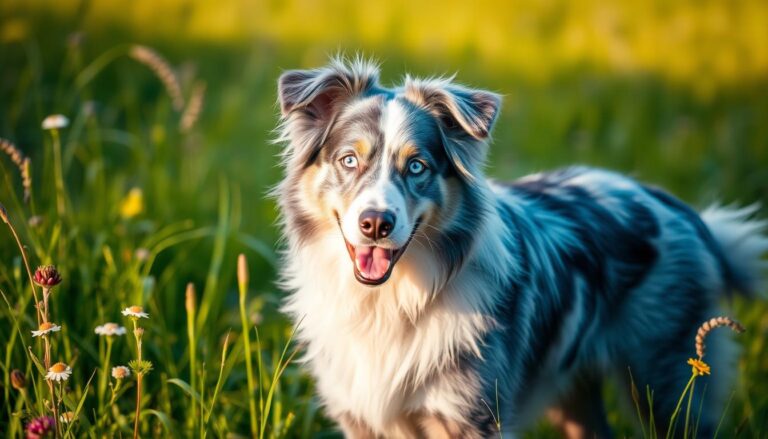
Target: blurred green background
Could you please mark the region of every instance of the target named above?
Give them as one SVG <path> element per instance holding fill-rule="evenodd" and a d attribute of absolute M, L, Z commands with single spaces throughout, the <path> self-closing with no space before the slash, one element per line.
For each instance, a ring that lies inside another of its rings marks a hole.
<path fill-rule="evenodd" d="M 0 136 L 13 141 L 32 162 L 32 203 L 21 203 L 20 175 L 11 162 L 2 157 L 0 199 L 22 228 L 37 262 L 52 262 L 64 267 L 66 282 L 56 309 L 71 341 L 61 351 L 78 355 L 84 370 L 96 365 L 93 317 L 116 319 L 118 306 L 141 299 L 158 318 L 151 323 L 158 337 L 149 347 L 156 362 L 157 393 L 170 392 L 158 376 L 183 376 L 187 370 L 183 286 L 190 281 L 198 285 L 207 315 L 197 320 L 203 353 L 213 365 L 228 327 L 239 327 L 234 272 L 236 254 L 243 251 L 251 257 L 253 318 L 264 325 L 266 351 L 286 338 L 287 325 L 275 310 L 282 293 L 275 287 L 276 205 L 264 195 L 280 177 L 272 131 L 277 121 L 276 80 L 283 69 L 317 67 L 335 53 L 362 54 L 381 61 L 383 84 L 397 84 L 406 72 L 416 75 L 457 74 L 458 81 L 504 94 L 504 104 L 495 131 L 487 173 L 503 180 L 562 165 L 583 164 L 608 167 L 664 187 L 698 208 L 713 202 L 768 203 L 768 5 L 762 0 L 724 1 L 473 1 L 168 1 L 68 1 L 4 0 L 0 5 Z M 735 301 L 732 314 L 748 325 L 735 400 L 727 417 L 727 428 L 751 438 L 768 433 L 768 360 L 763 341 L 768 329 L 765 304 Z M 164 87 L 150 69 L 126 55 L 133 43 L 153 48 L 172 65 L 187 102 L 203 85 L 206 89 L 199 119 L 191 130 L 178 129 L 183 112 L 175 109 Z M 284 413 L 296 412 L 295 434 L 317 434 L 330 428 L 317 414 L 310 383 L 291 367 L 280 400 Z M 56 212 L 50 136 L 39 128 L 44 116 L 61 112 L 73 122 L 63 132 L 63 166 L 68 208 L 64 215 Z M 242 405 L 243 366 L 235 359 L 222 399 L 218 432 L 247 431 L 247 407 Z M 16 308 L 24 304 L 18 254 L 8 233 L 0 236 L 0 284 Z M 137 214 L 120 214 L 131 188 L 140 188 L 142 201 Z M 171 408 L 174 395 L 150 396 L 149 405 L 167 402 L 173 419 L 182 419 L 183 408 Z M 6 355 L 3 374 L 25 357 L 17 346 Z M 0 321 L 0 341 L 10 339 L 10 311 Z M 615 424 L 628 425 L 627 419 L 613 407 L 610 414 Z M 151 249 L 150 263 L 135 256 L 143 248 Z M 40 225 L 27 223 L 31 216 L 40 217 Z"/>

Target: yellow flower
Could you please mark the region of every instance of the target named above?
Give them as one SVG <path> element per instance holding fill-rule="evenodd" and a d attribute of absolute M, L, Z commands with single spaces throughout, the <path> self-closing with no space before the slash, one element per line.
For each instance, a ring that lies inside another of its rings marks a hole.
<path fill-rule="evenodd" d="M 132 188 L 126 196 L 122 199 L 120 206 L 120 215 L 124 218 L 128 219 L 137 216 L 144 210 L 143 193 L 140 188 Z"/>
<path fill-rule="evenodd" d="M 710 375 L 710 366 L 704 362 L 700 359 L 696 359 L 690 358 L 687 363 L 692 366 L 692 370 L 693 374 L 699 376 L 706 375 Z"/>

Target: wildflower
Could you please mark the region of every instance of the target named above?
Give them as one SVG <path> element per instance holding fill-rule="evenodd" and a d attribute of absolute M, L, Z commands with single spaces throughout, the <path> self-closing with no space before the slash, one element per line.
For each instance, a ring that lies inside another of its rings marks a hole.
<path fill-rule="evenodd" d="M 72 372 L 71 367 L 62 362 L 58 362 L 49 368 L 48 372 L 45 377 L 47 380 L 60 381 L 67 381 Z"/>
<path fill-rule="evenodd" d="M 26 388 L 26 379 L 24 373 L 18 369 L 14 369 L 11 373 L 10 378 L 12 387 L 18 390 L 22 390 Z"/>
<path fill-rule="evenodd" d="M 75 413 L 72 411 L 68 411 L 63 413 L 59 416 L 59 420 L 63 423 L 69 423 L 75 420 Z"/>
<path fill-rule="evenodd" d="M 129 368 L 125 366 L 117 366 L 112 368 L 112 372 L 111 373 L 113 378 L 120 380 L 124 379 L 130 376 L 131 372 Z"/>
<path fill-rule="evenodd" d="M 696 359 L 690 358 L 687 363 L 692 366 L 692 373 L 697 376 L 710 375 L 710 366 L 701 359 Z"/>
<path fill-rule="evenodd" d="M 43 222 L 43 217 L 38 215 L 37 215 L 30 217 L 28 221 L 28 225 L 33 228 L 36 228 L 40 226 Z"/>
<path fill-rule="evenodd" d="M 33 419 L 27 425 L 26 431 L 27 435 L 27 439 L 35 439 L 52 438 L 55 434 L 55 418 L 48 416 Z"/>
<path fill-rule="evenodd" d="M 97 326 L 95 329 L 95 333 L 102 336 L 113 336 L 118 335 L 118 336 L 126 334 L 126 328 L 115 323 L 110 322 L 102 325 Z"/>
<path fill-rule="evenodd" d="M 144 248 L 137 248 L 134 253 L 134 256 L 138 261 L 142 262 L 146 261 L 149 257 L 150 256 L 150 252 L 148 249 Z"/>
<path fill-rule="evenodd" d="M 34 274 L 34 281 L 40 286 L 44 288 L 50 288 L 57 285 L 62 281 L 61 277 L 59 273 L 54 265 L 47 265 L 38 267 Z"/>
<path fill-rule="evenodd" d="M 144 210 L 143 193 L 140 188 L 132 188 L 120 203 L 120 216 L 127 219 L 137 216 Z"/>
<path fill-rule="evenodd" d="M 60 331 L 62 327 L 51 322 L 45 322 L 40 324 L 38 331 L 31 330 L 33 337 L 45 336 L 50 333 Z"/>
<path fill-rule="evenodd" d="M 50 130 L 63 128 L 67 127 L 69 123 L 69 119 L 65 116 L 60 114 L 52 115 L 45 118 L 42 123 L 42 128 L 45 130 Z"/>
<path fill-rule="evenodd" d="M 126 308 L 122 311 L 122 315 L 130 317 L 134 319 L 143 318 L 149 318 L 148 314 L 144 311 L 143 307 L 134 305 Z"/>

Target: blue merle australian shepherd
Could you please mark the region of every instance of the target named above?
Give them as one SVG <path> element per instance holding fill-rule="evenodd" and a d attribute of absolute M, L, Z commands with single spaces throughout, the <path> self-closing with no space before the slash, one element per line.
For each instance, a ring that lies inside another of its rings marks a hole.
<path fill-rule="evenodd" d="M 761 222 L 751 219 L 755 209 L 711 208 L 699 214 L 664 191 L 608 171 L 579 167 L 532 175 L 510 183 L 488 180 L 483 173 L 489 138 L 502 101 L 495 93 L 463 87 L 445 78 L 418 79 L 407 76 L 397 88 L 380 85 L 376 65 L 359 60 L 336 60 L 320 69 L 287 71 L 279 78 L 280 140 L 284 142 L 284 178 L 276 189 L 287 241 L 283 281 L 290 294 L 283 309 L 299 324 L 298 337 L 306 347 L 305 364 L 316 380 L 317 390 L 328 415 L 338 422 L 346 437 L 446 437 L 479 438 L 499 435 L 492 414 L 499 413 L 503 435 L 513 436 L 545 413 L 569 437 L 603 437 L 610 434 L 602 409 L 601 384 L 609 376 L 627 389 L 630 372 L 638 389 L 654 389 L 653 409 L 662 429 L 691 373 L 687 365 L 698 325 L 718 313 L 718 302 L 728 291 L 752 292 L 758 288 L 761 255 L 768 247 Z M 735 350 L 723 330 L 708 339 L 708 360 L 716 372 L 710 377 L 699 428 L 701 437 L 712 433 L 731 385 L 725 377 Z"/>

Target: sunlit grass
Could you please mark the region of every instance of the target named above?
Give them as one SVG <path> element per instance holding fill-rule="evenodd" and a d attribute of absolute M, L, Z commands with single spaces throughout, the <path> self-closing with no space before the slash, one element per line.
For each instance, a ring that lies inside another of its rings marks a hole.
<path fill-rule="evenodd" d="M 729 4 L 683 2 L 666 12 L 634 2 L 608 13 L 576 2 L 569 9 L 523 2 L 514 11 L 477 5 L 471 10 L 417 5 L 352 7 L 344 17 L 329 16 L 329 10 L 289 4 L 278 11 L 244 8 L 235 4 L 195 3 L 184 17 L 170 1 L 123 11 L 108 2 L 94 2 L 79 28 L 64 19 L 77 13 L 62 3 L 2 4 L 0 43 L 2 50 L 0 136 L 11 143 L 2 143 L 0 198 L 28 256 L 25 263 L 7 226 L 0 235 L 0 292 L 0 370 L 1 378 L 0 431 L 18 437 L 33 419 L 50 413 L 43 402 L 51 399 L 45 375 L 45 345 L 30 333 L 40 327 L 27 268 L 54 263 L 64 279 L 51 297 L 50 312 L 61 329 L 50 336 L 53 363 L 62 360 L 73 372 L 56 396 L 74 419 L 64 427 L 73 435 L 132 436 L 136 421 L 142 436 L 224 437 L 227 433 L 273 437 L 333 434 L 333 425 L 322 417 L 309 380 L 298 366 L 286 363 L 295 351 L 289 343 L 293 330 L 277 311 L 281 295 L 275 286 L 275 207 L 263 194 L 279 177 L 275 147 L 269 143 L 277 112 L 274 102 L 275 79 L 280 69 L 321 63 L 346 40 L 349 52 L 362 47 L 384 58 L 384 82 L 395 81 L 408 69 L 420 75 L 459 71 L 459 80 L 505 93 L 505 103 L 492 146 L 491 176 L 510 178 L 556 165 L 582 163 L 613 167 L 664 186 L 698 206 L 711 201 L 768 201 L 768 88 L 765 80 L 764 39 L 758 39 L 766 13 L 757 2 L 742 3 L 724 20 L 745 24 L 721 30 L 717 21 Z M 736 299 L 728 312 L 746 325 L 738 382 L 719 435 L 754 437 L 768 432 L 768 348 L 768 311 L 764 303 Z M 138 359 L 134 332 L 107 341 L 93 329 L 111 320 L 134 330 L 119 312 L 132 305 L 142 305 L 152 318 L 143 321 L 142 361 L 152 361 L 152 371 L 142 377 L 142 393 L 137 402 L 137 373 L 117 379 L 112 369 Z M 614 394 L 608 415 L 620 434 L 636 436 L 633 415 L 622 412 Z M 40 123 L 50 114 L 66 115 L 70 123 L 52 135 Z M 736 68 L 703 66 L 721 61 L 731 51 L 749 59 Z M 674 39 L 674 23 L 691 21 L 694 33 Z M 248 257 L 247 283 L 237 278 L 238 254 Z M 161 26 L 145 26 L 148 15 L 163 18 Z M 699 33 L 719 44 L 697 44 Z M 551 431 L 543 426 L 530 435 L 545 436 Z M 306 14 L 314 18 L 309 26 L 298 19 Z"/>

